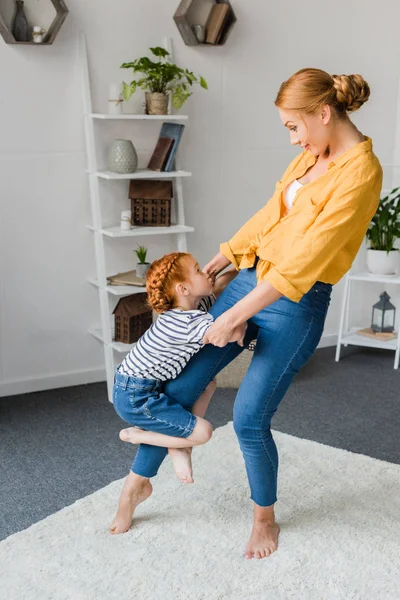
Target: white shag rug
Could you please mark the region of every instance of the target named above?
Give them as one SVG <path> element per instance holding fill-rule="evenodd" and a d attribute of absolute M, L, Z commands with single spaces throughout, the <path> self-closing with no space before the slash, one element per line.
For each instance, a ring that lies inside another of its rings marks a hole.
<path fill-rule="evenodd" d="M 279 551 L 267 559 L 246 561 L 240 555 L 250 532 L 252 512 L 242 458 L 231 423 L 216 431 L 210 443 L 194 451 L 195 485 L 187 486 L 177 483 L 167 460 L 154 482 L 154 495 L 138 508 L 134 525 L 128 533 L 111 537 L 106 529 L 115 512 L 122 481 L 117 481 L 0 543 L 0 597 L 6 600 L 337 600 L 399 600 L 400 593 L 400 466 L 275 432 L 280 454 L 280 479 L 277 515 L 281 530 Z"/>

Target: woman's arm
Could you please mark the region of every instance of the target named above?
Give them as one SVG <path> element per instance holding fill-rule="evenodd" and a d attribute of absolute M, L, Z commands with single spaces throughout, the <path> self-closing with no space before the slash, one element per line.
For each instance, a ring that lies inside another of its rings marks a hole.
<path fill-rule="evenodd" d="M 203 269 L 203 272 L 211 276 L 215 283 L 216 276 L 227 267 L 231 263 L 228 258 L 225 257 L 222 253 L 218 253 Z"/>
<path fill-rule="evenodd" d="M 268 281 L 262 281 L 248 294 L 231 308 L 220 316 L 215 321 L 207 331 L 203 339 L 203 343 L 211 343 L 216 346 L 223 347 L 232 340 L 234 330 L 245 323 L 248 319 L 283 296 Z"/>

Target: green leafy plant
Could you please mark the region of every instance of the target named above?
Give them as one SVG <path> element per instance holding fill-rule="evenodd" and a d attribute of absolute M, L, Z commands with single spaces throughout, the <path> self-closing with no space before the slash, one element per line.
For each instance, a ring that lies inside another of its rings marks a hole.
<path fill-rule="evenodd" d="M 139 246 L 138 244 L 138 248 L 133 251 L 136 253 L 138 260 L 140 264 L 146 264 L 147 250 L 147 248 L 143 246 Z"/>
<path fill-rule="evenodd" d="M 399 188 L 394 188 L 387 196 L 381 199 L 376 213 L 371 222 L 366 234 L 367 238 L 370 242 L 370 249 L 385 251 L 388 253 L 394 250 L 398 250 L 394 246 L 395 241 L 400 237 L 400 197 Z"/>
<path fill-rule="evenodd" d="M 134 80 L 129 84 L 123 82 L 123 95 L 125 100 L 129 100 L 133 93 L 135 93 L 138 87 L 145 91 L 153 93 L 172 94 L 172 103 L 175 109 L 179 109 L 192 94 L 191 89 L 193 84 L 199 83 L 202 88 L 208 89 L 207 83 L 203 77 L 196 77 L 192 72 L 187 69 L 183 69 L 174 64 L 168 62 L 169 52 L 161 47 L 150 48 L 153 55 L 158 58 L 157 63 L 147 57 L 142 57 L 131 62 L 122 64 L 121 68 L 129 69 L 132 68 L 134 75 L 141 74 L 143 75 L 139 80 Z"/>

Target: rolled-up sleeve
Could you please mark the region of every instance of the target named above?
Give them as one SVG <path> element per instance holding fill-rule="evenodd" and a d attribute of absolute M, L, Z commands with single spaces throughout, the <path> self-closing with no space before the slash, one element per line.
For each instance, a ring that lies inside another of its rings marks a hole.
<path fill-rule="evenodd" d="M 348 264 L 341 267 L 343 271 L 342 276 L 351 266 L 364 238 L 370 222 L 376 212 L 379 202 L 379 193 L 381 182 L 376 176 L 358 183 L 354 183 L 350 189 L 331 198 L 306 232 L 299 238 L 291 251 L 282 260 L 267 271 L 263 278 L 284 295 L 297 303 L 304 294 L 308 292 L 314 284 L 334 261 L 339 251 L 345 248 L 348 252 Z"/>
<path fill-rule="evenodd" d="M 235 267 L 238 271 L 244 253 L 252 246 L 256 247 L 259 243 L 265 224 L 273 209 L 272 203 L 276 201 L 273 196 L 266 205 L 262 208 L 246 222 L 228 242 L 225 242 L 220 245 L 220 251 Z"/>

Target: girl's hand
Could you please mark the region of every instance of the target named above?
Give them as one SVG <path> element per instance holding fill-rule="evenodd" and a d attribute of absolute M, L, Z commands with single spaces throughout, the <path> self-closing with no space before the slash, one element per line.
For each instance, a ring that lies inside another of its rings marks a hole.
<path fill-rule="evenodd" d="M 203 272 L 210 276 L 215 283 L 216 276 L 230 264 L 230 262 L 223 254 L 219 253 L 203 268 Z"/>
<path fill-rule="evenodd" d="M 231 327 L 222 314 L 215 321 L 207 331 L 203 339 L 203 343 L 207 344 L 210 343 L 221 348 L 232 342 L 237 342 L 243 347 L 243 340 L 247 327 L 247 323 L 243 323 L 235 328 Z"/>

